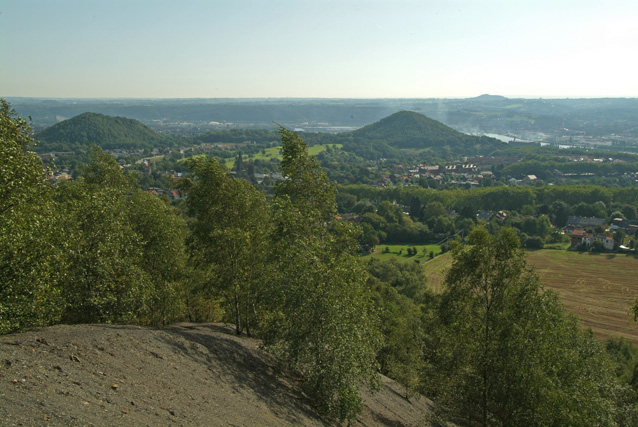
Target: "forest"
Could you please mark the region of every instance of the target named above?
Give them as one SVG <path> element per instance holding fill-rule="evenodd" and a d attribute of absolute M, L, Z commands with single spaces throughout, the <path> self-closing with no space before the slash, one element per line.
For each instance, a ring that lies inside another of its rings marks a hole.
<path fill-rule="evenodd" d="M 565 310 L 555 293 L 544 290 L 538 276 L 527 265 L 521 243 L 522 234 L 551 239 L 550 227 L 568 214 L 595 205 L 597 215 L 635 217 L 636 189 L 591 186 L 458 189 L 436 190 L 416 186 L 381 189 L 364 186 L 336 186 L 298 134 L 280 125 L 277 130 L 282 152 L 278 166 L 281 176 L 268 195 L 209 155 L 185 159 L 188 176 L 174 184 L 186 196 L 176 205 L 141 190 L 137 174 L 126 172 L 114 158 L 95 145 L 74 179 L 51 186 L 46 168 L 33 149 L 34 140 L 29 124 L 2 100 L 0 119 L 0 328 L 2 334 L 59 323 L 126 323 L 161 326 L 178 321 L 232 323 L 237 333 L 262 338 L 266 348 L 280 360 L 283 368 L 298 373 L 306 394 L 319 412 L 336 421 L 352 421 L 361 408 L 361 387 L 377 388 L 382 373 L 403 384 L 406 399 L 419 392 L 436 401 L 438 411 L 430 423 L 493 426 L 511 425 L 622 426 L 638 423 L 638 350 L 622 339 L 600 342 Z M 421 241 L 440 233 L 450 235 L 463 228 L 466 238 L 448 241 L 453 261 L 440 294 L 429 290 L 424 272 L 417 263 L 401 264 L 360 258 L 362 247 L 381 240 Z M 476 210 L 507 209 L 535 219 L 512 215 L 512 220 L 496 225 L 475 220 Z M 344 214 L 359 211 L 361 223 L 347 221 Z M 446 210 L 454 209 L 460 214 L 451 220 Z M 408 216 L 401 206 L 413 208 Z"/>

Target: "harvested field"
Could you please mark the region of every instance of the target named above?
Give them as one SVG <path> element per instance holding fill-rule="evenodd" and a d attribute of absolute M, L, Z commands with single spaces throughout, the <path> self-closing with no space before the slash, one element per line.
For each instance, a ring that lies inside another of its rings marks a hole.
<path fill-rule="evenodd" d="M 623 336 L 638 345 L 638 324 L 634 322 L 629 310 L 634 300 L 638 295 L 638 257 L 634 255 L 620 254 L 607 254 L 583 253 L 567 251 L 541 250 L 528 252 L 528 261 L 535 269 L 546 289 L 550 289 L 558 292 L 566 308 L 581 319 L 583 326 L 590 327 L 599 338 L 606 339 L 612 336 Z"/>
<path fill-rule="evenodd" d="M 533 266 L 545 288 L 557 292 L 566 309 L 579 317 L 583 326 L 592 329 L 596 336 L 603 340 L 613 336 L 623 336 L 638 346 L 638 325 L 630 314 L 631 305 L 638 296 L 638 256 L 631 254 L 584 253 L 560 250 L 540 250 L 527 252 L 529 266 Z M 425 263 L 424 267 L 430 288 L 439 292 L 444 276 L 444 271 L 450 266 L 451 258 L 448 254 L 436 258 L 437 263 Z"/>

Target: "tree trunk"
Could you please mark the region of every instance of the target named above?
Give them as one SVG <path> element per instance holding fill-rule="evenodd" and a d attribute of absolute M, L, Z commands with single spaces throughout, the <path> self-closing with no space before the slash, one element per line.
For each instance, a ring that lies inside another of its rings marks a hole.
<path fill-rule="evenodd" d="M 241 326 L 240 309 L 239 296 L 237 287 L 235 287 L 235 315 L 236 331 L 236 335 L 241 335 L 242 331 Z"/>

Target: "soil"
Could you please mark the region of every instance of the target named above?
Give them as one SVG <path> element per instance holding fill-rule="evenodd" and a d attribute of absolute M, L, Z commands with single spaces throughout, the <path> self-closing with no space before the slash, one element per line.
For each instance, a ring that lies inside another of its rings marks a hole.
<path fill-rule="evenodd" d="M 262 349 L 258 340 L 234 335 L 232 328 L 219 324 L 180 324 L 164 328 L 105 325 L 58 325 L 0 337 L 0 425 L 7 426 L 278 426 L 294 425 L 315 426 L 334 424 L 315 413 L 293 378 L 277 370 L 276 360 Z M 427 425 L 426 418 L 432 409 L 432 402 L 421 396 L 405 400 L 401 386 L 383 376 L 381 390 L 374 394 L 364 393 L 365 408 L 356 425 L 369 426 L 385 425 L 392 426 Z"/>

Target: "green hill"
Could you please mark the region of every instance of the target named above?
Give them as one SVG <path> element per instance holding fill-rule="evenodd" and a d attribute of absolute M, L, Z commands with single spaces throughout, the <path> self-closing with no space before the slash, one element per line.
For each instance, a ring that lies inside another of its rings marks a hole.
<path fill-rule="evenodd" d="M 457 131 L 437 121 L 418 113 L 407 111 L 400 111 L 372 124 L 346 134 L 340 135 L 340 139 L 348 139 L 350 143 L 344 143 L 346 149 L 351 148 L 351 151 L 361 151 L 363 147 L 373 151 L 378 151 L 378 147 L 394 149 L 428 150 L 437 155 L 461 155 L 484 154 L 506 146 L 506 144 L 492 138 L 467 135 Z"/>
<path fill-rule="evenodd" d="M 104 149 L 135 149 L 165 146 L 170 144 L 171 138 L 164 136 L 153 131 L 138 121 L 122 117 L 115 117 L 87 112 L 56 124 L 35 135 L 35 139 L 40 142 L 36 151 L 81 151 L 93 143 Z"/>

